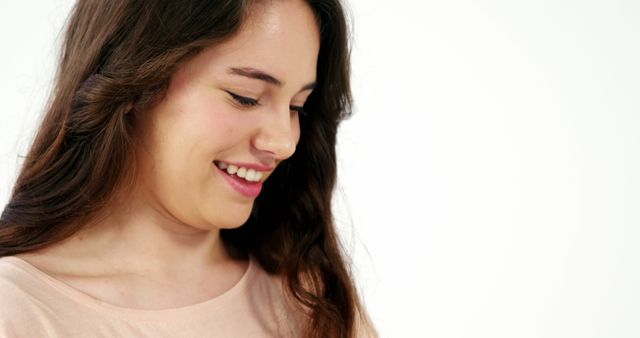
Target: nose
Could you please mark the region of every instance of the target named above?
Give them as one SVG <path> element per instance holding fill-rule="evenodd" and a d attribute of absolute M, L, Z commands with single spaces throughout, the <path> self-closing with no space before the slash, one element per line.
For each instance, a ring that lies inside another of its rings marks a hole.
<path fill-rule="evenodd" d="M 299 121 L 297 115 L 291 113 L 290 109 L 287 105 L 286 109 L 282 108 L 273 111 L 265 112 L 264 118 L 261 122 L 257 132 L 254 137 L 252 142 L 254 147 L 259 150 L 267 153 L 271 156 L 278 160 L 283 160 L 288 158 L 294 154 L 299 137 Z"/>

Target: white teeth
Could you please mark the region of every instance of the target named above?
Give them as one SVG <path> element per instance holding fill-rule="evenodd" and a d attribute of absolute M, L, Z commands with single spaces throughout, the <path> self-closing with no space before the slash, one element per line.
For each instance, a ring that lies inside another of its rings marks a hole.
<path fill-rule="evenodd" d="M 247 171 L 247 169 L 243 167 L 242 167 L 240 168 L 239 168 L 236 174 L 236 175 L 240 177 L 245 178 Z"/>
<path fill-rule="evenodd" d="M 222 162 L 217 162 L 216 164 L 218 168 L 225 171 L 231 175 L 235 175 L 244 179 L 250 182 L 257 182 L 261 181 L 265 173 L 254 169 L 250 169 L 244 168 Z"/>
<path fill-rule="evenodd" d="M 238 173 L 238 167 L 234 165 L 229 165 L 227 169 L 226 170 L 228 173 L 232 175 L 236 173 L 237 171 Z"/>
<path fill-rule="evenodd" d="M 249 181 L 255 181 L 256 171 L 253 169 L 248 169 L 246 174 L 245 179 Z"/>

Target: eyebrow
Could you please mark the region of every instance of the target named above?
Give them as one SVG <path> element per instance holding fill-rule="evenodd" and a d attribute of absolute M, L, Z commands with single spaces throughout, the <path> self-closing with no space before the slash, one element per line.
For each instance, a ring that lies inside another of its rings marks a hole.
<path fill-rule="evenodd" d="M 230 67 L 226 73 L 242 76 L 248 78 L 260 80 L 272 85 L 279 87 L 284 86 L 282 81 L 267 73 L 257 69 L 249 67 L 235 68 L 237 67 Z M 301 91 L 309 90 L 313 90 L 316 86 L 317 82 L 312 82 L 302 87 Z"/>

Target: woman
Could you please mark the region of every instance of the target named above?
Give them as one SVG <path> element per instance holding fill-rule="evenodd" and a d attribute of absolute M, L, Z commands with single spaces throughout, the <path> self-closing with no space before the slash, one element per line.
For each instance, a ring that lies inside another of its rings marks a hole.
<path fill-rule="evenodd" d="M 0 335 L 8 336 L 237 337 L 350 337 L 375 335 L 355 290 L 332 223 L 331 198 L 336 176 L 336 127 L 349 113 L 350 101 L 346 23 L 338 0 L 224 1 L 80 0 L 74 8 L 68 25 L 51 103 L 0 220 Z"/>

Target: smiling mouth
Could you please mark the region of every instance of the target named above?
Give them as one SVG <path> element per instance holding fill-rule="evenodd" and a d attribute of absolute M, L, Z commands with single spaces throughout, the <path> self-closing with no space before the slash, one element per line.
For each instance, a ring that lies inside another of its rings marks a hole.
<path fill-rule="evenodd" d="M 258 196 L 262 190 L 263 184 L 261 181 L 264 177 L 264 173 L 257 171 L 254 169 L 247 169 L 244 167 L 233 166 L 237 169 L 232 168 L 232 165 L 218 161 L 215 165 L 222 175 L 232 188 L 242 195 L 247 197 L 254 198 Z M 239 176 L 244 174 L 244 177 Z"/>
<path fill-rule="evenodd" d="M 214 161 L 214 164 L 222 171 L 226 173 L 231 176 L 239 178 L 251 183 L 262 182 L 266 176 L 267 172 L 244 167 L 235 165 L 220 161 Z"/>

